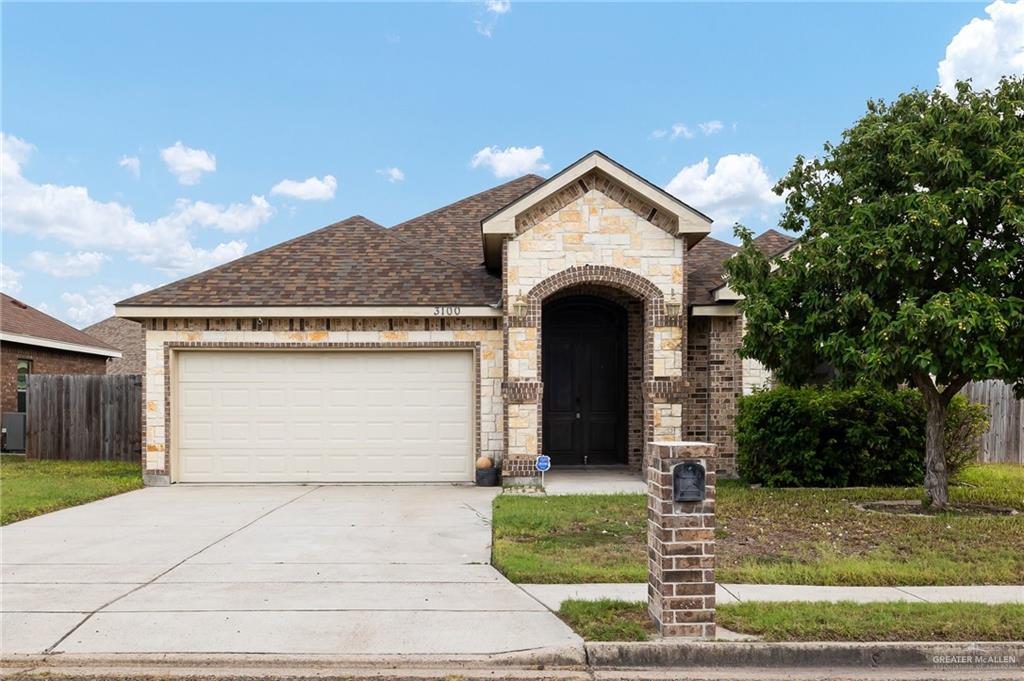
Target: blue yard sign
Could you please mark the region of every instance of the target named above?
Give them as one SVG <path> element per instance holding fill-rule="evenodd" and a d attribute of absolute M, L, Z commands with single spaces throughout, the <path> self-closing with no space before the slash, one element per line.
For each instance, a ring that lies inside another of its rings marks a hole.
<path fill-rule="evenodd" d="M 547 455 L 541 455 L 536 457 L 535 464 L 535 469 L 541 473 L 541 487 L 544 488 L 544 473 L 551 468 L 551 458 Z"/>

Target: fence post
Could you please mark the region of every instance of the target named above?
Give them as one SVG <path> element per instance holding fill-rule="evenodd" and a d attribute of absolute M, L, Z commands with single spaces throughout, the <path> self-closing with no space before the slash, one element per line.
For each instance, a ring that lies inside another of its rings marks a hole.
<path fill-rule="evenodd" d="M 663 637 L 715 638 L 715 586 L 714 567 L 715 545 L 715 445 L 706 442 L 649 442 L 647 451 L 649 577 L 648 600 L 649 612 Z M 674 468 L 684 462 L 696 462 L 704 468 L 703 501 L 675 502 L 673 492 Z"/>

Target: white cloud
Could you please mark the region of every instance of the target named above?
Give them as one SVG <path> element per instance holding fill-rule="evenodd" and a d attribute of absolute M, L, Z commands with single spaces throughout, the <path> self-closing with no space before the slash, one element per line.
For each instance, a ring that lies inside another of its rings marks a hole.
<path fill-rule="evenodd" d="M 1024 74 L 1024 0 L 1013 4 L 998 0 L 985 8 L 988 19 L 974 18 L 957 33 L 946 47 L 945 57 L 938 65 L 939 87 L 948 93 L 955 93 L 955 81 L 971 78 L 973 87 L 980 90 L 994 87 L 1001 76 Z"/>
<path fill-rule="evenodd" d="M 478 33 L 488 38 L 491 38 L 499 17 L 507 13 L 511 10 L 511 4 L 510 0 L 485 0 L 484 7 L 486 14 L 484 19 L 478 19 L 473 22 Z"/>
<path fill-rule="evenodd" d="M 301 181 L 286 179 L 279 182 L 271 190 L 272 195 L 282 195 L 301 200 L 329 200 L 334 198 L 337 185 L 336 177 L 330 175 L 326 175 L 321 179 L 314 176 Z"/>
<path fill-rule="evenodd" d="M 668 129 L 659 128 L 654 130 L 650 135 L 650 139 L 663 139 L 667 138 L 671 141 L 681 138 L 684 139 L 692 139 L 696 137 L 696 133 L 693 128 L 682 122 L 677 122 Z M 724 124 L 719 120 L 709 120 L 709 121 L 698 123 L 696 128 L 705 136 L 715 135 L 724 129 Z"/>
<path fill-rule="evenodd" d="M 1 262 L 0 263 L 0 290 L 9 295 L 17 295 L 22 289 L 21 279 L 23 272 L 14 269 Z"/>
<path fill-rule="evenodd" d="M 128 169 L 137 180 L 141 176 L 141 162 L 139 157 L 123 155 L 117 164 L 120 166 Z"/>
<path fill-rule="evenodd" d="M 80 327 L 92 324 L 112 316 L 114 312 L 114 303 L 128 297 L 140 294 L 150 290 L 152 286 L 136 283 L 120 289 L 102 285 L 94 286 L 84 293 L 74 292 L 64 292 L 61 296 L 62 301 L 66 304 L 66 311 L 62 316 L 68 321 Z"/>
<path fill-rule="evenodd" d="M 503 150 L 496 146 L 483 147 L 475 154 L 470 163 L 473 168 L 485 167 L 490 168 L 494 175 L 499 178 L 517 177 L 528 173 L 548 170 L 550 166 L 543 162 L 544 147 L 536 146 L 530 148 L 522 147 L 508 147 Z"/>
<path fill-rule="evenodd" d="M 259 195 L 251 195 L 249 203 L 233 203 L 226 207 L 201 201 L 192 202 L 183 198 L 176 203 L 176 211 L 167 220 L 187 226 L 193 224 L 205 227 L 212 227 L 227 232 L 251 231 L 269 220 L 274 214 L 274 209 L 264 197 Z"/>
<path fill-rule="evenodd" d="M 76 277 L 87 276 L 98 272 L 104 263 L 110 259 L 108 255 L 97 251 L 54 253 L 42 251 L 32 251 L 24 261 L 28 267 L 56 277 Z"/>
<path fill-rule="evenodd" d="M 404 181 L 405 175 L 403 171 L 396 167 L 391 167 L 377 170 L 376 173 L 386 178 L 389 182 L 394 183 Z"/>
<path fill-rule="evenodd" d="M 205 150 L 189 148 L 183 145 L 181 141 L 177 141 L 174 145 L 161 150 L 160 154 L 170 172 L 176 176 L 181 185 L 194 185 L 198 184 L 203 174 L 216 171 L 216 157 Z"/>
<path fill-rule="evenodd" d="M 716 226 L 730 226 L 734 223 L 748 217 L 767 219 L 773 211 L 783 200 L 772 191 L 773 183 L 759 158 L 752 154 L 732 154 L 721 157 L 716 163 L 713 171 L 709 173 L 709 162 L 706 157 L 698 163 L 682 168 L 667 185 L 666 190 L 688 204 L 704 212 L 714 219 Z"/>
<path fill-rule="evenodd" d="M 718 120 L 710 120 L 710 121 L 699 123 L 698 126 L 702 133 L 706 136 L 717 134 L 723 130 L 724 126 L 722 122 Z"/>
<path fill-rule="evenodd" d="M 682 137 L 685 139 L 692 139 L 695 135 L 689 127 L 682 123 L 677 123 L 672 126 L 670 138 L 672 140 Z"/>
<path fill-rule="evenodd" d="M 274 209 L 260 196 L 253 196 L 248 204 L 233 204 L 226 208 L 203 202 L 179 201 L 170 213 L 152 221 L 139 221 L 131 208 L 116 202 L 103 202 L 90 197 L 87 187 L 36 183 L 22 176 L 21 167 L 33 147 L 12 136 L 0 133 L 2 154 L 0 161 L 4 226 L 7 232 L 55 239 L 73 248 L 123 252 L 131 259 L 173 274 L 194 272 L 243 255 L 247 246 L 245 242 L 232 241 L 209 248 L 197 247 L 192 240 L 197 227 L 212 227 L 226 231 L 250 229 L 270 218 Z"/>

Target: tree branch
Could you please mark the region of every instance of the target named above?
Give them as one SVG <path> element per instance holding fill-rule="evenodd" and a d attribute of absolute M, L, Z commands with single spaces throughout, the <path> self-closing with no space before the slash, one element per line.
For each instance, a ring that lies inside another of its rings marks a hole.
<path fill-rule="evenodd" d="M 965 375 L 958 377 L 950 382 L 943 390 L 940 394 L 940 396 L 944 403 L 948 403 L 956 393 L 957 393 L 969 382 L 970 377 Z"/>

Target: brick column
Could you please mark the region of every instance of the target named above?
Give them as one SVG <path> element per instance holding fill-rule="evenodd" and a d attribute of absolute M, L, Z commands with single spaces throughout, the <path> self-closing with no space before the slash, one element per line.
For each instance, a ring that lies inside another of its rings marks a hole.
<path fill-rule="evenodd" d="M 648 443 L 647 462 L 648 504 L 649 612 L 664 637 L 715 638 L 715 598 L 714 553 L 716 448 L 714 444 L 695 442 L 655 442 Z M 684 461 L 694 461 L 703 465 L 705 472 L 705 501 L 674 503 L 673 498 L 673 468 Z"/>

